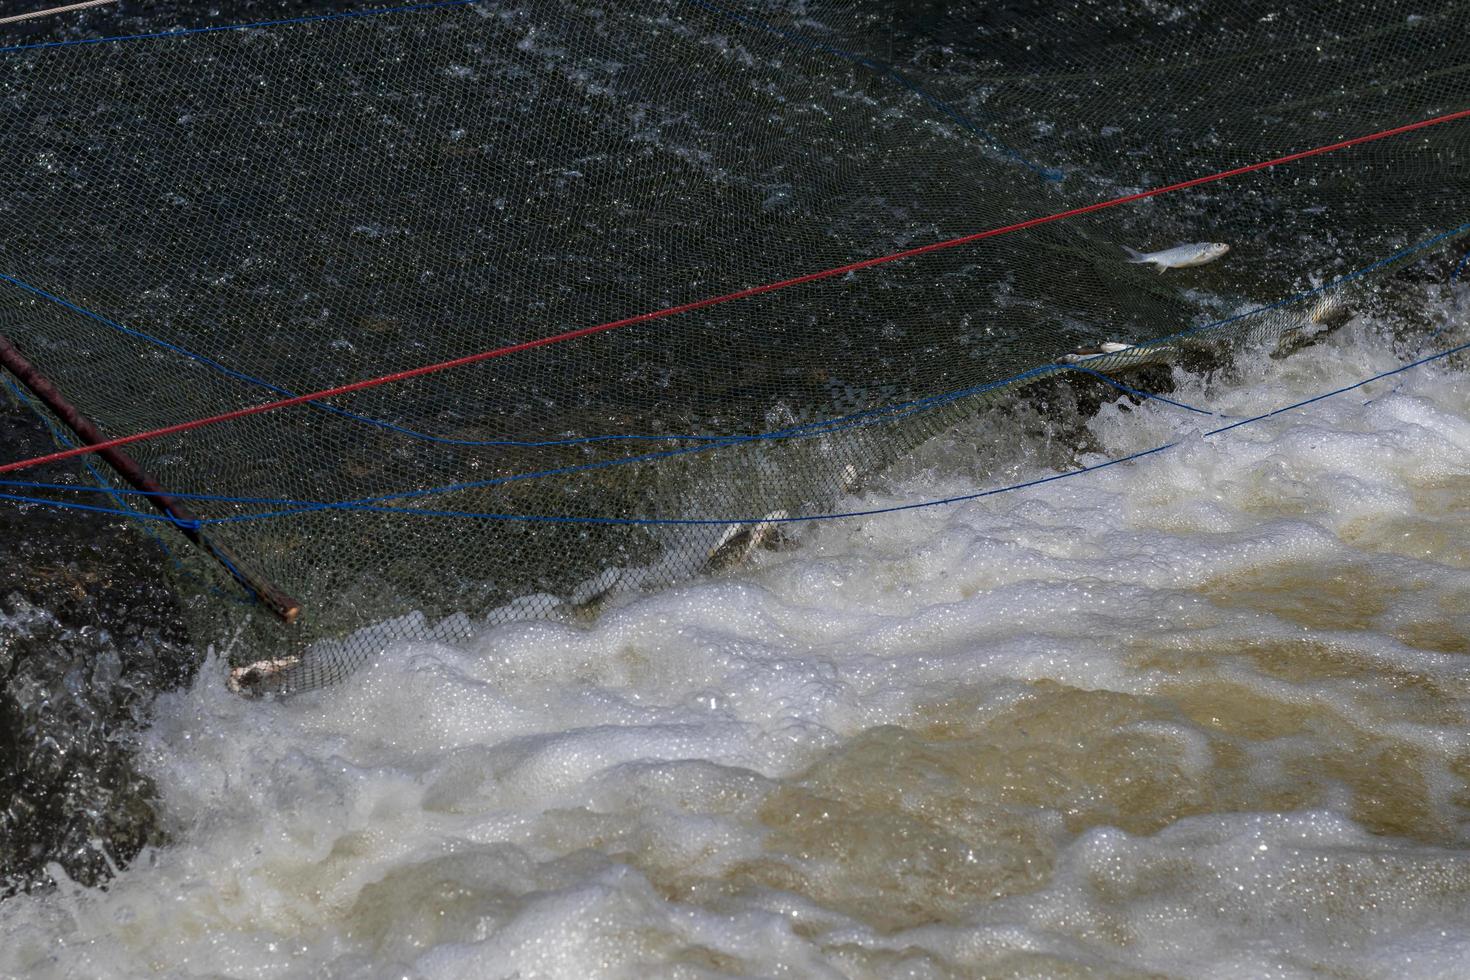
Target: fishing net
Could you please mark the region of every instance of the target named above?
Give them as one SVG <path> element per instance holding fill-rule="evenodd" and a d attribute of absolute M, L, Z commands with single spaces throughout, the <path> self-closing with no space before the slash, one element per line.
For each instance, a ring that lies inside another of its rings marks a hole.
<path fill-rule="evenodd" d="M 1235 3 L 1204 15 L 1163 4 L 974 5 L 668 0 L 627 3 L 438 3 L 226 29 L 12 47 L 1 52 L 0 328 L 108 437 L 140 432 L 789 280 L 1447 114 L 1470 106 L 1470 7 L 1457 3 Z M 849 492 L 964 414 L 1058 374 L 1057 357 L 1105 341 L 1143 345 L 1086 363 L 1103 374 L 1317 329 L 1331 310 L 1379 302 L 1395 270 L 1445 255 L 1470 218 L 1470 121 L 1451 121 L 1280 166 L 335 397 L 133 444 L 126 449 L 197 517 L 214 550 L 194 544 L 98 462 L 110 494 L 10 474 L 7 498 L 128 512 L 167 545 L 208 640 L 225 640 L 250 690 L 298 690 L 334 680 L 394 639 L 461 636 L 489 621 L 593 615 L 609 599 L 727 566 L 806 520 L 853 509 Z M 1234 246 L 1223 261 L 1161 275 L 1123 251 L 1213 241 Z M 264 612 L 221 553 L 301 602 L 291 626 Z"/>

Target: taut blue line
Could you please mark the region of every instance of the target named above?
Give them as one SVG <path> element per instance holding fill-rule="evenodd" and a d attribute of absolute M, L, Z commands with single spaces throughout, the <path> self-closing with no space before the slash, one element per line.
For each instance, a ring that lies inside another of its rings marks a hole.
<path fill-rule="evenodd" d="M 447 439 L 403 428 L 327 405 L 312 404 L 323 411 L 428 441 L 471 446 L 505 446 L 531 448 L 613 441 L 702 441 L 710 447 L 736 443 L 790 438 L 843 430 L 859 419 L 902 418 L 928 408 L 1067 368 L 1050 364 L 978 386 L 890 406 L 886 406 L 767 433 L 724 436 L 688 435 L 603 435 L 545 442 L 528 442 L 504 440 L 481 443 Z M 1270 312 L 1349 283 L 1401 259 L 1470 230 L 1469 222 L 1400 250 L 1359 269 L 1324 284 L 1226 318 L 1140 342 L 1136 346 L 1152 345 L 1216 330 L 1266 312 Z M 0 278 L 127 334 L 177 352 L 233 376 L 292 398 L 293 392 L 226 367 L 203 356 L 122 325 L 2 273 Z M 639 456 L 628 460 L 635 463 L 649 457 Z"/>
<path fill-rule="evenodd" d="M 550 476 L 558 476 L 700 452 L 724 446 L 789 438 L 810 438 L 874 423 L 906 418 L 932 408 L 1018 383 L 1068 371 L 1077 371 L 1102 378 L 1115 387 L 1143 397 L 1155 398 L 1200 414 L 1218 414 L 1133 389 L 1098 372 L 1075 365 L 1052 364 L 1038 367 L 1001 380 L 892 406 L 885 406 L 833 419 L 760 434 L 707 437 L 701 445 L 512 475 L 483 481 L 456 484 L 333 503 L 173 492 L 177 498 L 293 508 L 267 515 L 246 515 L 245 519 L 322 509 L 343 509 L 487 487 Z M 1182 336 L 1217 328 L 1331 289 L 1359 276 L 1432 245 L 1469 228 L 1470 223 L 1436 236 L 1324 285 L 1232 317 L 1173 335 Z M 33 489 L 61 489 L 49 485 L 0 480 L 0 486 Z M 1145 341 L 1136 346 L 1147 346 L 1161 341 Z M 72 492 L 91 489 L 71 487 Z"/>
<path fill-rule="evenodd" d="M 132 495 L 153 496 L 143 491 L 113 487 L 92 461 L 88 460 L 83 465 L 99 486 L 93 487 L 81 487 L 70 485 L 29 484 L 31 488 L 40 489 L 103 492 L 118 503 L 118 515 L 146 521 L 142 527 L 147 536 L 154 541 L 173 565 L 177 573 L 198 584 L 205 585 L 215 596 L 243 605 L 258 605 L 258 597 L 228 560 L 211 549 L 212 553 L 229 571 L 244 591 L 244 595 L 234 595 L 227 593 L 190 572 L 164 539 L 147 523 L 147 519 L 159 519 L 180 528 L 198 526 L 198 522 L 183 522 L 169 515 L 138 511 L 129 504 L 125 498 Z M 38 418 L 62 446 L 71 447 L 76 444 L 8 377 L 4 377 L 6 384 L 14 396 Z M 28 499 L 6 495 L 5 499 L 23 500 Z"/>
<path fill-rule="evenodd" d="M 1249 317 L 1272 311 L 1346 284 L 1403 258 L 1470 231 L 1470 222 L 1461 225 L 1393 253 L 1364 267 L 1321 285 L 1267 305 L 1261 306 L 1227 318 L 1140 343 L 1140 345 L 1160 343 L 1229 325 Z"/>
<path fill-rule="evenodd" d="M 1189 405 L 1157 394 L 1150 393 L 1137 389 L 1118 381 L 1103 373 L 1077 365 L 1071 365 L 1071 370 L 1090 375 L 1128 394 L 1144 399 L 1158 401 L 1168 405 L 1202 415 L 1219 418 L 1232 418 L 1230 416 Z"/>
<path fill-rule="evenodd" d="M 958 496 L 884 508 L 785 518 L 754 516 L 726 518 L 673 519 L 624 518 L 593 518 L 547 515 L 508 515 L 445 511 L 426 511 L 410 508 L 368 506 L 356 509 L 407 515 L 559 523 L 656 525 L 706 525 L 751 524 L 760 522 L 787 523 L 870 516 L 966 501 L 1026 488 L 1101 469 L 1154 454 L 1176 446 L 1177 442 L 1170 442 L 1102 463 L 1004 487 Z M 1264 413 L 1241 419 L 1203 433 L 1203 437 L 1215 436 L 1307 406 L 1470 349 L 1470 342 L 1396 367 L 1361 380 Z M 211 520 L 204 523 L 233 523 L 278 516 L 289 516 L 285 514 L 251 515 Z"/>
<path fill-rule="evenodd" d="M 882 508 L 783 518 L 764 516 L 674 519 L 573 517 L 569 516 L 479 513 L 363 505 L 353 506 L 348 509 L 397 515 L 561 524 L 628 525 L 715 525 L 817 521 L 871 516 L 963 502 L 1029 488 L 1096 471 L 1156 454 L 1177 446 L 1177 442 L 1169 442 L 1111 460 L 1002 487 L 966 494 Z M 1258 415 L 1242 419 L 1204 433 L 1204 437 L 1214 436 L 1292 411 L 1470 349 L 1467 343 L 1399 366 L 1364 379 Z M 19 495 L 0 494 L 0 500 L 152 520 L 173 521 L 161 515 L 140 514 L 66 501 L 58 501 Z M 346 504 L 322 504 L 300 511 L 211 519 L 200 522 L 206 525 L 244 522 L 319 510 L 344 508 Z"/>
<path fill-rule="evenodd" d="M 708 437 L 705 444 L 507 476 L 333 503 L 270 498 L 204 494 L 170 490 L 170 495 L 178 499 L 313 509 L 340 508 L 477 489 L 542 477 L 564 475 L 700 452 L 719 447 L 779 438 L 807 438 L 859 427 L 875 421 L 864 416 L 892 412 L 902 405 L 855 414 L 844 420 L 810 424 L 764 434 Z M 897 417 L 913 415 L 939 404 L 957 400 L 1016 383 L 1012 378 L 910 403 L 910 408 Z M 93 488 L 0 479 L 0 486 L 21 489 L 52 490 L 86 492 Z M 1049 365 L 1016 377 L 1038 377 L 1067 370 L 1061 366 Z M 140 491 L 115 489 L 116 493 L 147 495 Z M 806 431 L 817 425 L 826 426 L 819 431 Z"/>
<path fill-rule="evenodd" d="M 7 376 L 3 376 L 7 387 L 18 402 L 26 407 L 46 428 L 54 439 L 65 448 L 72 448 L 75 444 L 27 395 L 18 384 Z M 117 502 L 118 506 L 125 509 L 132 515 L 138 514 L 108 482 L 91 459 L 86 459 L 83 466 L 98 484 L 94 487 L 68 487 L 74 490 L 97 491 L 104 492 Z"/>
<path fill-rule="evenodd" d="M 61 501 L 11 494 L 0 494 L 0 499 L 16 503 L 38 505 L 48 507 L 73 510 L 131 518 L 148 521 L 159 521 L 177 526 L 178 522 L 165 515 L 102 507 L 67 501 Z"/>

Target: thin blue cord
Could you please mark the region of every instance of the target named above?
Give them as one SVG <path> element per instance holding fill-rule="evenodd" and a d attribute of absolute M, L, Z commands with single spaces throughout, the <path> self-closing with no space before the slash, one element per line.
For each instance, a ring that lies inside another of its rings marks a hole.
<path fill-rule="evenodd" d="M 27 408 L 47 429 L 53 438 L 65 448 L 72 448 L 76 445 L 20 387 L 17 383 L 7 376 L 0 375 L 16 401 Z M 104 492 L 131 515 L 137 516 L 138 512 L 127 503 L 123 494 L 118 493 L 109 483 L 90 458 L 83 458 L 83 466 L 96 482 L 97 486 L 80 488 L 71 485 L 68 489 Z"/>
<path fill-rule="evenodd" d="M 316 506 L 296 513 L 333 509 L 354 509 L 401 514 L 504 520 L 543 520 L 556 523 L 604 523 L 641 525 L 757 523 L 766 517 L 714 519 L 633 519 L 554 517 L 538 515 L 511 515 L 464 513 L 449 511 L 422 511 L 412 508 L 380 507 L 368 500 L 365 507 L 357 504 Z M 1031 486 L 1159 452 L 1177 444 L 1172 442 L 1110 462 L 1008 487 L 968 495 L 889 508 L 780 519 L 774 519 L 773 523 L 866 516 L 968 500 Z M 1238 420 L 1201 434 L 1209 437 L 1288 412 L 1362 387 L 1373 382 L 1452 355 L 1470 348 L 1468 343 L 1380 373 L 1371 377 L 1262 414 Z M 267 514 L 215 519 L 208 523 L 230 523 L 292 515 L 291 511 Z"/>
<path fill-rule="evenodd" d="M 785 518 L 760 517 L 667 519 L 577 517 L 567 516 L 483 513 L 391 507 L 351 502 L 315 504 L 297 511 L 208 519 L 200 523 L 207 525 L 245 522 L 323 510 L 342 509 L 410 516 L 564 524 L 625 525 L 715 525 L 768 523 L 789 523 L 872 516 L 962 502 L 1033 487 L 1146 457 L 1177 446 L 1177 442 L 1168 442 L 1154 447 L 1100 463 L 1015 484 L 974 493 L 881 508 Z M 1203 437 L 1212 437 L 1301 408 L 1470 349 L 1470 342 L 1416 360 L 1361 380 L 1264 413 L 1241 419 L 1203 433 Z M 79 503 L 0 493 L 0 500 L 122 516 L 137 516 L 147 520 L 172 520 L 161 515 L 131 513 Z"/>
<path fill-rule="evenodd" d="M 620 465 L 652 461 L 720 447 L 771 439 L 805 438 L 837 432 L 876 422 L 904 418 L 935 407 L 1022 381 L 1070 370 L 1096 375 L 1101 373 L 1075 365 L 1049 364 L 1005 379 L 935 396 L 763 434 L 706 437 L 703 445 L 650 453 L 471 482 L 391 494 L 335 504 L 201 494 L 174 493 L 178 498 L 236 503 L 250 503 L 290 508 L 278 513 L 294 513 L 299 508 L 360 506 L 488 487 L 537 478 L 566 475 Z M 1331 282 L 1288 298 L 1175 336 L 1212 329 L 1324 292 L 1405 256 L 1428 247 L 1470 227 L 1470 223 L 1436 236 Z M 50 487 L 16 481 L 0 481 L 0 486 L 35 489 Z M 1202 414 L 1214 414 L 1176 401 L 1175 406 Z M 1143 396 L 1148 395 L 1108 379 L 1110 383 Z"/>
<path fill-rule="evenodd" d="M 748 442 L 813 436 L 850 428 L 856 421 L 903 418 L 923 410 L 1052 373 L 1077 369 L 1067 365 L 1046 365 L 993 382 L 889 406 L 885 406 L 765 433 L 720 436 L 708 435 L 601 435 L 542 442 L 505 440 L 480 442 L 444 439 L 406 429 L 330 406 L 311 404 L 331 413 L 420 439 L 469 446 L 541 448 L 613 441 L 684 441 L 709 443 L 711 447 Z M 1223 328 L 1260 314 L 1270 312 L 1339 287 L 1415 253 L 1470 230 L 1469 221 L 1314 288 L 1232 316 L 1137 344 L 1146 347 Z M 0 279 L 82 314 L 112 328 L 216 368 L 230 376 L 259 385 L 273 392 L 295 397 L 287 390 L 221 365 L 208 358 L 123 325 L 1 272 Z M 659 455 L 630 457 L 628 462 L 641 462 Z M 524 478 L 545 475 L 533 473 Z"/>
<path fill-rule="evenodd" d="M 93 462 L 86 460 L 83 465 L 97 483 L 98 487 L 79 487 L 72 485 L 38 485 L 48 489 L 61 490 L 103 492 L 116 501 L 120 509 L 115 514 L 145 521 L 142 526 L 145 534 L 159 547 L 178 573 L 197 583 L 203 582 L 200 578 L 189 571 L 163 538 L 146 521 L 150 518 L 161 519 L 180 528 L 191 527 L 197 530 L 200 521 L 184 522 L 169 515 L 140 512 L 127 503 L 126 497 L 132 495 L 152 496 L 141 491 L 113 488 Z M 42 422 L 55 440 L 65 447 L 73 447 L 76 443 L 38 407 L 15 382 L 7 376 L 0 376 L 18 402 L 26 407 Z M 259 599 L 237 570 L 222 556 L 215 553 L 215 557 L 226 566 L 245 591 L 245 595 L 232 595 L 207 582 L 209 590 L 218 597 L 245 605 L 255 605 Z"/>
<path fill-rule="evenodd" d="M 1449 278 L 1449 281 L 1452 287 L 1463 271 L 1470 262 L 1470 251 L 1468 251 L 1458 262 Z"/>
<path fill-rule="evenodd" d="M 1078 365 L 1070 365 L 1071 370 L 1090 375 L 1128 394 L 1148 400 L 1158 401 L 1170 406 L 1211 417 L 1230 419 L 1235 417 L 1225 414 L 1203 409 L 1156 394 L 1145 392 L 1125 384 L 1103 373 Z"/>
<path fill-rule="evenodd" d="M 776 437 L 787 437 L 794 429 L 756 436 L 713 437 L 705 444 L 626 457 L 463 483 L 453 484 L 362 499 L 351 503 L 378 503 L 474 489 L 482 489 L 514 482 L 551 476 L 567 475 L 634 463 L 645 462 Z M 285 499 L 202 494 L 170 490 L 170 495 L 182 500 L 192 500 L 284 506 L 294 508 L 319 506 L 314 502 Z M 47 484 L 24 481 L 0 480 L 0 485 L 21 489 L 43 489 L 81 492 L 92 488 Z M 924 400 L 933 403 L 943 400 L 952 400 L 1011 383 L 1003 380 L 967 390 Z M 869 420 L 858 419 L 839 427 L 824 429 L 821 433 L 834 432 L 869 424 Z M 1048 366 L 1029 373 L 1038 376 L 1063 369 L 1058 366 Z M 137 494 L 141 491 L 118 489 L 119 493 Z M 904 414 L 914 414 L 930 406 L 926 405 Z M 791 438 L 811 437 L 812 433 L 802 433 Z"/>
<path fill-rule="evenodd" d="M 1457 310 L 1459 305 L 1454 295 L 1455 281 L 1470 260 L 1470 251 L 1466 252 L 1452 271 L 1448 281 L 1450 287 L 1452 306 Z M 1420 350 L 1426 349 L 1436 342 L 1440 337 L 1451 325 L 1450 321 L 1446 319 L 1420 346 Z M 1388 394 L 1396 394 L 1400 389 L 1402 385 L 1396 385 Z M 1370 398 L 1362 403 L 1367 406 L 1377 399 Z"/>

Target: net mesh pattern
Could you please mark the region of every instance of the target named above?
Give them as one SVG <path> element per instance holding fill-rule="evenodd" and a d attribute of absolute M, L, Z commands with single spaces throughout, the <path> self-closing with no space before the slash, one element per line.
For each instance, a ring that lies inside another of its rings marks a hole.
<path fill-rule="evenodd" d="M 1209 16 L 1107 2 L 928 10 L 920 31 L 890 4 L 656 0 L 445 4 L 267 26 L 2 51 L 0 327 L 107 435 L 124 435 L 711 297 L 1220 171 L 1470 106 L 1470 5 L 1373 3 L 1233 4 Z M 1220 348 L 1299 329 L 1336 290 L 1372 303 L 1399 262 L 1382 260 L 1470 221 L 1470 123 L 1457 122 L 1017 233 L 428 376 L 131 446 L 128 451 L 208 524 L 208 534 L 303 603 L 302 620 L 288 627 L 251 606 L 251 593 L 163 522 L 201 616 L 243 663 L 275 659 L 259 689 L 294 690 L 334 681 L 394 638 L 461 636 L 487 620 L 586 615 L 611 597 L 703 573 L 771 528 L 757 521 L 830 515 L 851 489 L 985 401 L 1008 397 L 1061 354 L 1103 341 Z M 1123 252 L 1206 240 L 1234 245 L 1226 261 L 1163 276 Z M 1282 303 L 1339 276 L 1351 282 Z M 1089 365 L 1119 369 L 1139 350 Z"/>

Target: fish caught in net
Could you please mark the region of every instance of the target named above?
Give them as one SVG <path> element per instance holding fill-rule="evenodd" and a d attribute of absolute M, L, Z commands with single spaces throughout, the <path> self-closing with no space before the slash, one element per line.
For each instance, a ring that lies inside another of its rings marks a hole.
<path fill-rule="evenodd" d="M 295 691 L 333 681 L 396 638 L 455 638 L 492 621 L 589 615 L 614 598 L 734 565 L 808 521 L 852 511 L 850 492 L 959 418 L 1063 373 L 1103 374 L 1309 336 L 1392 288 L 1394 272 L 1427 256 L 1447 256 L 1470 228 L 1470 7 L 1376 3 L 1232 4 L 1204 32 L 1182 8 L 1172 21 L 1095 0 L 1021 18 L 1002 5 L 956 5 L 910 25 L 888 4 L 657 0 L 629 4 L 482 0 L 354 10 L 260 24 L 19 44 L 2 49 L 0 332 L 109 439 L 148 432 L 494 352 L 494 356 L 129 443 L 125 450 L 190 516 L 182 522 L 95 459 L 96 483 L 44 484 L 20 469 L 0 475 L 0 502 L 127 512 L 168 547 L 202 639 L 227 644 L 242 690 Z M 261 581 L 300 604 L 294 623 L 261 609 Z"/>

